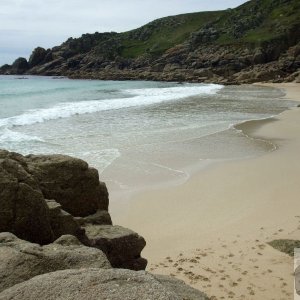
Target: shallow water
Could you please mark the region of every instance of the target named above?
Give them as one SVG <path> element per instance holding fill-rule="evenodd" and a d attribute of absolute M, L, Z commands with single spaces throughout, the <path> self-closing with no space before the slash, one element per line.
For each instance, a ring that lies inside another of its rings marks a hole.
<path fill-rule="evenodd" d="M 25 154 L 32 153 L 62 153 L 82 158 L 98 169 L 101 174 L 101 179 L 107 182 L 112 189 L 130 189 L 147 184 L 173 180 L 181 180 L 187 177 L 190 167 L 206 159 L 226 159 L 259 155 L 273 149 L 273 145 L 266 141 L 249 139 L 239 131 L 232 129 L 227 130 L 232 125 L 246 120 L 266 118 L 279 113 L 294 103 L 278 99 L 284 94 L 279 90 L 254 86 L 228 87 L 206 84 L 185 84 L 137 81 L 110 81 L 54 79 L 47 77 L 28 77 L 0 76 L 0 147 Z"/>

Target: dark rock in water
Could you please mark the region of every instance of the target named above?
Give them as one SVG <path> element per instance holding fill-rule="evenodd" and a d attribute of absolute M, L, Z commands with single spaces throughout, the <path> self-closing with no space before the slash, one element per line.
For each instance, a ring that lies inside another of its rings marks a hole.
<path fill-rule="evenodd" d="M 1 300 L 7 299 L 14 300 L 34 300 L 39 299 L 48 300 L 52 299 L 61 300 L 80 300 L 84 299 L 95 300 L 103 299 L 118 300 L 208 300 L 207 296 L 201 292 L 185 285 L 181 280 L 169 280 L 161 276 L 157 277 L 146 272 L 142 271 L 136 272 L 128 270 L 110 269 L 105 270 L 92 268 L 78 270 L 65 270 L 37 276 L 25 282 L 16 285 L 11 288 L 4 290 L 0 295 Z"/>
<path fill-rule="evenodd" d="M 12 65 L 11 70 L 11 74 L 24 74 L 29 69 L 29 65 L 26 59 L 21 57 L 17 59 L 16 59 Z"/>
<path fill-rule="evenodd" d="M 47 54 L 47 52 L 44 48 L 40 47 L 38 47 L 34 49 L 29 59 L 29 63 L 28 61 L 30 68 L 31 68 L 43 62 L 44 62 L 45 58 Z"/>
<path fill-rule="evenodd" d="M 86 225 L 85 227 L 87 236 L 91 242 L 91 245 L 98 248 L 104 252 L 107 256 L 112 266 L 116 268 L 122 268 L 136 270 L 144 270 L 147 264 L 147 260 L 141 257 L 141 253 L 146 244 L 144 238 L 140 236 L 136 233 L 128 229 L 124 228 L 120 226 L 98 225 Z"/>
<path fill-rule="evenodd" d="M 111 267 L 104 253 L 98 249 L 84 246 L 73 236 L 63 236 L 52 244 L 42 247 L 36 244 L 32 244 L 26 241 L 18 239 L 17 237 L 10 233 L 0 233 L 0 279 L 0 292 L 14 285 L 30 279 L 35 276 L 59 270 L 70 269 L 76 269 L 92 267 L 97 268 L 109 268 Z"/>
<path fill-rule="evenodd" d="M 62 205 L 63 210 L 75 216 L 84 217 L 95 213 L 99 210 L 108 210 L 108 193 L 105 184 L 99 182 L 98 170 L 89 167 L 87 163 L 82 160 L 63 155 L 28 155 L 26 160 L 30 171 L 38 182 L 43 194 L 46 199 L 53 199 Z"/>

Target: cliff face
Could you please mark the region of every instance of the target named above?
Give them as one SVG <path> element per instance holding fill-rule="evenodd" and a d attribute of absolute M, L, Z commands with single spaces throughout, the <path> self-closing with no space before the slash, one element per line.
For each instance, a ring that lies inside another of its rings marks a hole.
<path fill-rule="evenodd" d="M 85 34 L 76 39 L 71 38 L 61 45 L 47 50 L 39 47 L 34 50 L 28 62 L 20 58 L 11 66 L 5 65 L 0 70 L 1 74 L 19 74 L 60 75 L 83 78 L 117 79 L 182 80 L 200 82 L 204 81 L 225 83 L 246 82 L 253 82 L 262 80 L 289 81 L 293 80 L 299 75 L 300 61 L 300 4 L 298 0 L 252 0 L 236 8 L 223 11 L 194 13 L 158 19 L 138 29 L 123 33 L 105 33 Z"/>

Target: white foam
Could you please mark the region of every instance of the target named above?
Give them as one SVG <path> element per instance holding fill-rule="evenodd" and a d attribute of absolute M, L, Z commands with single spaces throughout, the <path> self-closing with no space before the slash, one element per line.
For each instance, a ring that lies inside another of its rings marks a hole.
<path fill-rule="evenodd" d="M 17 142 L 17 143 L 21 142 L 32 141 L 36 141 L 43 142 L 43 140 L 38 137 L 34 136 L 27 135 L 22 133 L 13 131 L 7 128 L 3 128 L 5 129 L 0 133 L 0 142 Z"/>
<path fill-rule="evenodd" d="M 83 159 L 88 161 L 89 163 L 97 168 L 100 174 L 110 165 L 118 158 L 122 155 L 121 154 L 118 149 L 114 148 L 110 148 L 112 149 L 105 149 L 94 151 L 89 151 L 81 153 L 76 153 L 77 156 L 79 156 Z M 73 154 L 71 155 L 75 155 L 76 154 Z"/>
<path fill-rule="evenodd" d="M 48 120 L 53 120 L 61 118 L 67 118 L 79 114 L 95 113 L 101 111 L 118 109 L 138 106 L 149 105 L 166 101 L 176 100 L 193 96 L 202 95 L 209 95 L 214 94 L 224 86 L 211 84 L 209 85 L 192 85 L 186 84 L 179 87 L 161 88 L 133 89 L 124 91 L 133 97 L 128 98 L 124 98 L 101 100 L 70 102 L 61 103 L 49 108 L 28 110 L 28 111 L 20 115 L 8 118 L 0 119 L 0 126 L 21 126 L 44 122 Z"/>

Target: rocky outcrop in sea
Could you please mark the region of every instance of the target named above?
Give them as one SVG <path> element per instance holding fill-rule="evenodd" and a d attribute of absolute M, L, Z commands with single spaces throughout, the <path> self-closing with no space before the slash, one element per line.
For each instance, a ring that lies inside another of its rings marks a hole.
<path fill-rule="evenodd" d="M 141 253 L 146 244 L 145 239 L 131 230 L 113 224 L 108 211 L 109 195 L 105 184 L 99 180 L 98 172 L 82 160 L 62 155 L 30 155 L 26 156 L 0 149 L 0 299 L 110 299 L 114 300 L 129 299 L 208 299 L 204 294 L 175 279 L 163 276 L 156 276 L 142 270 L 146 268 L 147 260 L 141 257 Z"/>

